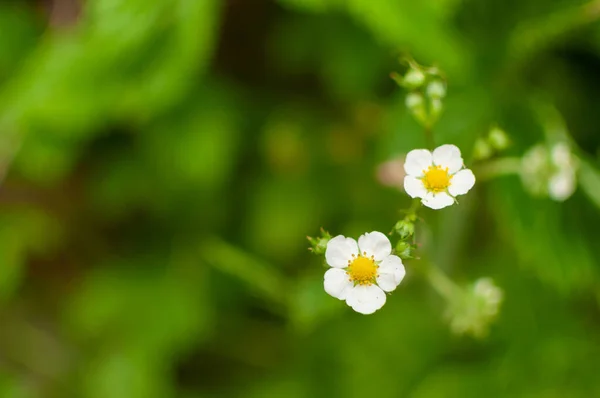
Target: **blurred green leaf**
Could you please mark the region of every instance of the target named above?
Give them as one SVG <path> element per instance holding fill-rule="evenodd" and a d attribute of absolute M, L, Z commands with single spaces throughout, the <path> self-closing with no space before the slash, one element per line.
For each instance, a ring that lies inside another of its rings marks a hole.
<path fill-rule="evenodd" d="M 8 398 L 34 398 L 35 396 L 31 389 L 28 389 L 24 383 L 20 383 L 17 379 L 12 377 L 7 373 L 0 371 L 0 396 Z"/>
<path fill-rule="evenodd" d="M 34 255 L 42 255 L 59 245 L 63 231 L 55 219 L 43 212 L 32 209 L 17 209 L 10 212 L 0 212 L 0 301 L 6 300 L 19 288 L 21 280 L 25 275 L 24 267 L 29 256 Z"/>
<path fill-rule="evenodd" d="M 582 222 L 580 217 L 587 217 L 576 210 L 576 205 L 573 198 L 564 205 L 552 202 L 548 199 L 534 199 L 526 196 L 519 186 L 512 185 L 507 182 L 503 184 L 498 184 L 494 190 L 495 216 L 506 240 L 514 245 L 520 257 L 520 261 L 525 267 L 533 269 L 540 278 L 565 293 L 593 288 L 597 282 L 598 274 L 593 248 L 595 244 L 578 224 Z"/>
<path fill-rule="evenodd" d="M 17 135 L 27 135 L 26 143 L 17 163 L 30 178 L 39 180 L 59 178 L 71 168 L 66 166 L 57 168 L 55 164 L 70 165 L 76 160 L 77 151 L 52 151 L 55 142 L 68 142 L 71 146 L 112 123 L 127 119 L 134 122 L 146 120 L 158 110 L 168 106 L 188 90 L 187 82 L 204 70 L 212 52 L 214 35 L 218 19 L 218 2 L 211 0 L 188 0 L 147 2 L 136 0 L 117 2 L 110 0 L 97 0 L 89 3 L 85 21 L 73 36 L 57 35 L 48 38 L 30 58 L 18 77 L 0 94 L 0 104 L 4 104 L 0 119 L 17 128 Z M 33 168 L 29 162 L 29 148 L 31 144 L 38 155 Z"/>
<path fill-rule="evenodd" d="M 314 276 L 304 277 L 297 282 L 295 290 L 292 294 L 290 305 L 290 320 L 294 329 L 300 333 L 308 333 L 313 331 L 315 327 L 333 315 L 347 309 L 343 301 L 334 300 L 323 290 L 323 275 L 318 275 Z"/>
<path fill-rule="evenodd" d="M 37 18 L 29 12 L 26 5 L 15 2 L 3 2 L 0 6 L 0 30 L 6 34 L 0 42 L 0 84 L 13 73 L 23 60 L 34 47 L 40 33 Z"/>
<path fill-rule="evenodd" d="M 170 396 L 174 393 L 169 387 L 163 371 L 160 365 L 146 357 L 142 351 L 128 349 L 108 352 L 94 361 L 86 368 L 82 379 L 83 385 L 83 398 L 98 398 L 110 396 L 117 398 L 149 398 Z"/>
<path fill-rule="evenodd" d="M 580 158 L 579 171 L 578 175 L 579 185 L 590 201 L 600 210 L 600 171 L 589 161 Z"/>
<path fill-rule="evenodd" d="M 251 291 L 259 294 L 261 298 L 268 300 L 272 307 L 280 310 L 287 305 L 287 284 L 283 276 L 271 265 L 260 259 L 255 257 L 232 245 L 217 238 L 211 238 L 206 240 L 201 248 L 200 252 L 204 261 L 216 269 L 244 282 Z"/>
<path fill-rule="evenodd" d="M 407 49 L 414 55 L 423 59 L 428 63 L 436 61 L 441 63 L 448 72 L 457 78 L 462 78 L 466 72 L 465 67 L 469 62 L 467 53 L 451 28 L 447 25 L 445 8 L 450 6 L 452 2 L 422 1 L 418 2 L 387 0 L 366 1 L 358 0 L 339 1 L 313 0 L 278 0 L 284 4 L 307 11 L 320 12 L 341 9 L 345 11 L 358 22 L 370 30 L 377 39 L 396 50 Z"/>

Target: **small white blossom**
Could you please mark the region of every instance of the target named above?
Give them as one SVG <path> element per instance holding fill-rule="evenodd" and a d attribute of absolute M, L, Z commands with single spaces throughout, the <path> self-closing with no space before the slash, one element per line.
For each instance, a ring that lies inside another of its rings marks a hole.
<path fill-rule="evenodd" d="M 566 143 L 561 142 L 548 149 L 544 144 L 539 144 L 530 149 L 524 156 L 522 160 L 522 170 L 521 175 L 525 188 L 533 194 L 539 196 L 548 196 L 552 199 L 558 201 L 563 201 L 570 197 L 574 192 L 576 188 L 576 184 L 577 160 Z"/>
<path fill-rule="evenodd" d="M 407 155 L 404 167 L 406 174 L 404 181 L 404 187 L 407 194 L 413 198 L 421 198 L 424 205 L 433 209 L 440 209 L 454 204 L 456 196 L 465 194 L 475 185 L 475 177 L 471 170 L 464 168 L 460 151 L 455 145 L 442 145 L 431 152 L 425 149 L 412 150 Z"/>
<path fill-rule="evenodd" d="M 391 254 L 392 248 L 390 241 L 383 233 L 376 231 L 359 236 L 358 241 L 340 235 L 331 239 L 328 243 L 325 255 L 327 264 L 331 267 L 324 275 L 324 289 L 331 296 L 343 300 L 357 312 L 364 314 L 372 314 L 383 306 L 386 301 L 386 292 L 391 292 L 399 285 L 405 275 L 405 269 L 401 259 L 397 256 Z"/>

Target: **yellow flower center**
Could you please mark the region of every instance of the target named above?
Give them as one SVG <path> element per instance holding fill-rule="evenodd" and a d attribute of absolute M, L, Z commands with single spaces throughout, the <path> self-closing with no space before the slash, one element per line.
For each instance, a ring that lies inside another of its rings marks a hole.
<path fill-rule="evenodd" d="M 347 273 L 352 281 L 356 284 L 365 285 L 370 285 L 374 283 L 377 275 L 377 269 L 380 268 L 376 264 L 373 256 L 366 258 L 366 251 L 363 255 L 359 255 L 352 260 L 347 261 L 349 264 L 347 269 Z"/>
<path fill-rule="evenodd" d="M 430 166 L 424 173 L 423 182 L 425 187 L 428 191 L 439 192 L 445 191 L 449 187 L 452 176 L 448 172 L 448 168 L 442 169 L 441 166 Z"/>

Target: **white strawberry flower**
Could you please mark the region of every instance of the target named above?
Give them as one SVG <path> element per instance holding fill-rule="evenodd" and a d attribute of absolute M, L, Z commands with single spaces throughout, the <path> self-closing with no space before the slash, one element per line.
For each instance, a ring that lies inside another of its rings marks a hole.
<path fill-rule="evenodd" d="M 360 236 L 358 241 L 339 235 L 333 238 L 328 242 L 325 256 L 327 264 L 331 267 L 324 275 L 324 289 L 330 295 L 341 300 L 345 300 L 348 305 L 361 314 L 372 314 L 383 306 L 386 301 L 386 292 L 391 292 L 399 285 L 405 275 L 405 269 L 401 259 L 397 256 L 391 254 L 392 248 L 390 241 L 383 233 L 375 231 Z"/>
<path fill-rule="evenodd" d="M 465 194 L 475 185 L 475 177 L 471 170 L 464 168 L 460 150 L 455 145 L 443 145 L 436 148 L 433 153 L 425 149 L 412 150 L 407 154 L 404 168 L 407 175 L 404 180 L 404 187 L 407 194 L 413 198 L 421 198 L 423 205 L 433 209 L 440 209 L 454 204 L 456 196 Z"/>

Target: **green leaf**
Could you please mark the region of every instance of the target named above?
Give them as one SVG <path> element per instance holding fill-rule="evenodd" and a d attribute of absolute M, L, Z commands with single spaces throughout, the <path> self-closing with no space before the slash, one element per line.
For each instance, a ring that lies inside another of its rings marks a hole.
<path fill-rule="evenodd" d="M 579 170 L 578 175 L 579 185 L 590 201 L 600 210 L 600 171 L 588 160 L 580 158 Z"/>

